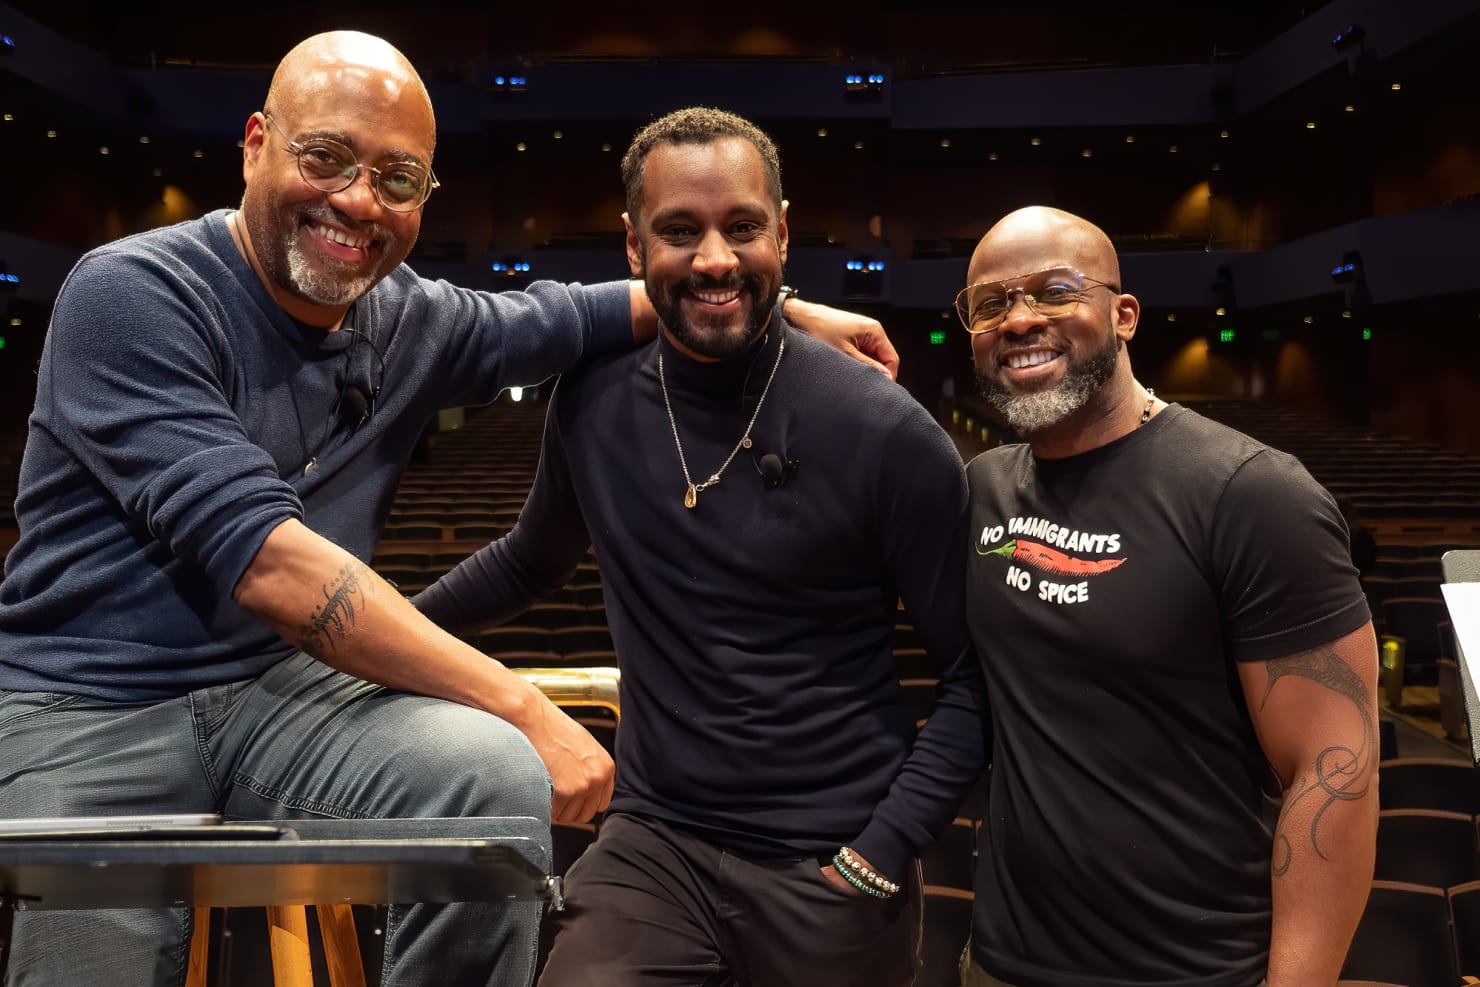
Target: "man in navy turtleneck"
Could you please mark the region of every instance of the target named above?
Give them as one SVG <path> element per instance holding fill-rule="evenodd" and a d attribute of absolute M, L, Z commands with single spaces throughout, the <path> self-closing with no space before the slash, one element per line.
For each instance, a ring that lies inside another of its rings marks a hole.
<path fill-rule="evenodd" d="M 624 160 L 628 257 L 661 318 L 661 338 L 644 349 L 591 363 L 562 379 L 550 409 L 539 475 L 516 530 L 468 560 L 414 602 L 444 627 L 467 630 L 506 618 L 557 586 L 594 542 L 622 673 L 615 793 L 596 842 L 568 874 L 566 909 L 542 982 L 547 985 L 694 983 L 904 985 L 912 982 L 919 953 L 920 880 L 913 857 L 949 819 L 984 767 L 984 687 L 965 623 L 966 493 L 960 456 L 926 411 L 900 387 L 789 328 L 776 306 L 788 244 L 776 149 L 759 129 L 732 114 L 696 108 L 668 115 L 639 132 Z M 943 673 L 934 711 L 920 730 L 903 704 L 890 649 L 898 601 L 902 601 Z"/>

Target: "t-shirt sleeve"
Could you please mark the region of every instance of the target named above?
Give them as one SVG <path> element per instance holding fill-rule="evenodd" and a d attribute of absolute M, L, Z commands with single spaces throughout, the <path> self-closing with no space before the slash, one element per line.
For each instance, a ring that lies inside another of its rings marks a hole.
<path fill-rule="evenodd" d="M 226 396 L 223 321 L 209 287 L 152 256 L 104 252 L 85 258 L 70 275 L 57 300 L 43 356 L 45 385 L 37 399 L 58 439 L 125 513 L 181 558 L 192 560 L 207 573 L 219 598 L 228 596 L 269 532 L 286 518 L 302 518 L 302 505 L 266 451 L 251 441 Z"/>
<path fill-rule="evenodd" d="M 1229 479 L 1215 510 L 1212 552 L 1230 652 L 1237 661 L 1269 660 L 1327 644 L 1362 626 L 1371 617 L 1351 558 L 1348 534 L 1335 502 L 1294 457 L 1267 448 L 1249 458 Z"/>
<path fill-rule="evenodd" d="M 990 731 L 983 674 L 966 622 L 965 583 L 968 544 L 967 489 L 961 460 L 949 438 L 915 405 L 903 424 L 895 429 L 881 449 L 871 452 L 881 462 L 879 516 L 888 567 L 904 605 L 931 658 L 942 670 L 934 705 L 910 753 L 867 827 L 854 842 L 854 849 L 886 875 L 900 877 L 911 857 L 936 837 L 984 771 Z"/>

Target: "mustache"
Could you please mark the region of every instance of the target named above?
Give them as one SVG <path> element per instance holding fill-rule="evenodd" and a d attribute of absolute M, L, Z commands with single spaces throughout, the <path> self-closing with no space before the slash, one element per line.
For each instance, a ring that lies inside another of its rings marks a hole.
<path fill-rule="evenodd" d="M 742 290 L 755 287 L 755 279 L 735 273 L 723 278 L 713 278 L 705 276 L 693 276 L 685 279 L 680 286 L 682 290 L 691 292 L 696 291 L 709 291 Z"/>
<path fill-rule="evenodd" d="M 383 244 L 393 242 L 398 238 L 388 227 L 376 222 L 357 222 L 327 203 L 320 203 L 300 210 L 303 216 L 323 223 L 336 225 L 358 235 L 364 235 Z"/>

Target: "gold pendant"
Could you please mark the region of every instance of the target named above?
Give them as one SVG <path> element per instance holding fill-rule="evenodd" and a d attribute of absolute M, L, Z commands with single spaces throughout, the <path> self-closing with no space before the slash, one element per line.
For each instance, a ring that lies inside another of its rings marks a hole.
<path fill-rule="evenodd" d="M 693 484 L 689 484 L 685 493 L 683 503 L 686 508 L 691 509 L 696 507 L 698 493 L 696 488 Z"/>

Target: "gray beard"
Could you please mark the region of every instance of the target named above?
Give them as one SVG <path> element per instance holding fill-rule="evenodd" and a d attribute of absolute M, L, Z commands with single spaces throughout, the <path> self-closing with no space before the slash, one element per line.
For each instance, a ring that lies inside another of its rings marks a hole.
<path fill-rule="evenodd" d="M 287 280 L 294 293 L 306 300 L 316 304 L 328 306 L 347 306 L 370 290 L 377 280 L 374 276 L 362 276 L 350 279 L 338 278 L 328 271 L 317 271 L 307 261 L 295 237 L 291 233 L 286 242 Z"/>
<path fill-rule="evenodd" d="M 976 374 L 979 390 L 1008 426 L 1020 435 L 1027 436 L 1059 424 L 1083 408 L 1104 386 L 1115 373 L 1120 341 L 1112 335 L 1110 343 L 1067 372 L 1064 379 L 1050 389 L 1022 394 L 1015 393 L 992 378 Z"/>

